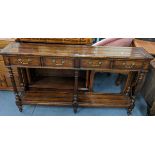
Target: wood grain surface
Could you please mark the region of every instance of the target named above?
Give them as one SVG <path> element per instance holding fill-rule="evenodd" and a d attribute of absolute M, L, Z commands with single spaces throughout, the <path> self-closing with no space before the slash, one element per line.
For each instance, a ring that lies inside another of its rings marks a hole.
<path fill-rule="evenodd" d="M 2 54 L 8 55 L 6 54 L 12 55 L 16 54 L 17 55 L 33 55 L 54 56 L 59 57 L 57 56 L 68 57 L 87 57 L 94 58 L 92 57 L 99 58 L 116 58 L 139 59 L 152 59 L 152 56 L 146 52 L 143 48 L 131 47 L 107 47 L 99 46 L 95 47 L 83 45 L 64 45 L 50 44 L 46 44 L 26 43 L 18 43 L 14 42 L 10 44 L 1 51 L 1 55 Z"/>

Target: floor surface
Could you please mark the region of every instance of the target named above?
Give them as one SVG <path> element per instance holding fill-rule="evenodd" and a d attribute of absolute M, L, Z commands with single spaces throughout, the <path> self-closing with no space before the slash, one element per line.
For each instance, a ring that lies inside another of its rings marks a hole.
<path fill-rule="evenodd" d="M 79 108 L 77 113 L 75 115 L 72 109 L 72 107 L 58 107 L 44 106 L 40 106 L 36 105 L 36 106 L 25 105 L 23 108 L 23 112 L 20 112 L 15 104 L 15 98 L 13 92 L 9 91 L 0 91 L 0 115 L 3 116 L 127 116 L 127 109 L 123 108 Z M 114 82 L 117 77 L 117 75 L 112 73 L 109 77 L 106 73 L 98 73 L 95 77 L 94 87 L 94 91 L 99 92 L 110 92 L 117 93 L 121 90 L 121 86 L 116 86 Z M 133 108 L 132 116 L 145 116 L 147 111 L 147 106 L 145 101 L 141 95 L 137 96 L 134 110 Z"/>

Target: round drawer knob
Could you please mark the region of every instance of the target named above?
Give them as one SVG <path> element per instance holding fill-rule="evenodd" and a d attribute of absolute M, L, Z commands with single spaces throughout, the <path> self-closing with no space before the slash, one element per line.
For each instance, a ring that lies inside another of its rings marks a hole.
<path fill-rule="evenodd" d="M 135 63 L 132 63 L 130 67 L 130 68 L 134 68 L 135 67 Z"/>
<path fill-rule="evenodd" d="M 102 62 L 97 63 L 100 65 L 102 65 Z"/>
<path fill-rule="evenodd" d="M 20 58 L 16 60 L 20 61 L 18 62 L 21 62 L 23 60 Z"/>
<path fill-rule="evenodd" d="M 62 64 L 66 63 L 64 62 L 66 61 L 62 60 Z"/>
<path fill-rule="evenodd" d="M 55 63 L 57 61 L 54 59 L 52 59 L 52 62 Z"/>

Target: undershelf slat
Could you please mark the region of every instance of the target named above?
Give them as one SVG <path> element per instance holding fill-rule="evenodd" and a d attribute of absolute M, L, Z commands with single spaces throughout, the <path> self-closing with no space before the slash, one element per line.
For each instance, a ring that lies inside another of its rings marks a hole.
<path fill-rule="evenodd" d="M 27 91 L 22 99 L 23 103 L 24 104 L 28 104 L 35 105 L 35 104 L 39 105 L 43 105 L 60 106 L 72 106 L 73 94 L 73 92 L 54 91 Z M 97 94 L 87 93 L 81 92 L 80 94 L 79 92 L 78 100 L 79 106 L 86 107 L 127 107 L 131 104 L 130 103 L 129 97 L 121 95 L 115 94 Z"/>

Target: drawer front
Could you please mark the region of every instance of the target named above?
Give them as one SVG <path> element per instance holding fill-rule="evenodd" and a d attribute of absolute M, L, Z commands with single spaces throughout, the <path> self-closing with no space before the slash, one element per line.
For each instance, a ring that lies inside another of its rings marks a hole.
<path fill-rule="evenodd" d="M 68 67 L 71 68 L 69 67 L 74 67 L 74 59 L 68 58 L 59 58 L 49 57 L 45 57 L 43 58 L 44 66 L 59 67 Z"/>
<path fill-rule="evenodd" d="M 9 57 L 9 58 L 11 65 L 15 65 L 28 66 L 40 66 L 41 65 L 40 58 L 41 57 L 35 57 L 27 56 L 21 57 L 17 57 L 11 56 L 13 57 Z"/>
<path fill-rule="evenodd" d="M 110 68 L 110 61 L 109 60 L 105 60 L 93 59 L 82 59 L 81 62 L 81 67 L 84 68 L 103 68 L 107 69 Z"/>
<path fill-rule="evenodd" d="M 117 69 L 115 68 L 120 69 L 139 69 L 143 68 L 143 62 L 137 61 L 138 62 L 134 61 L 123 61 L 119 60 L 121 61 L 118 60 L 116 61 L 114 61 L 114 68 Z"/>

